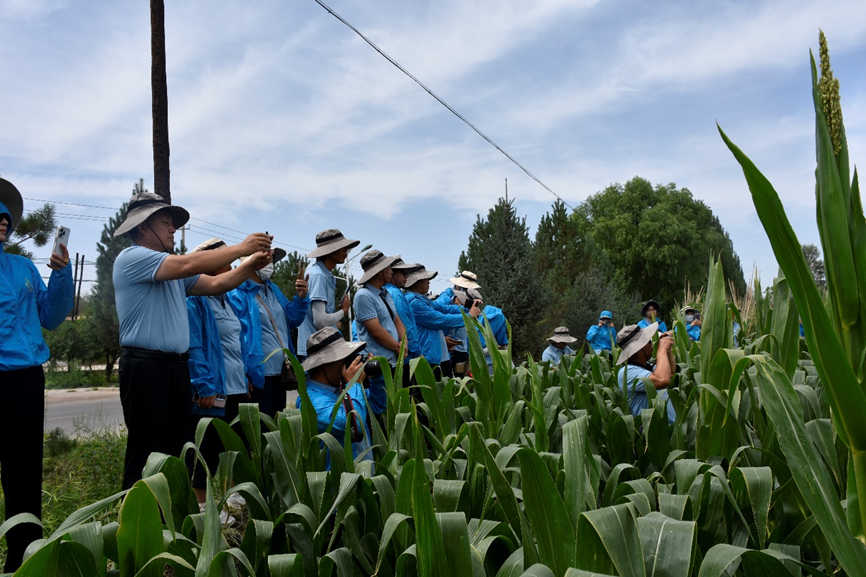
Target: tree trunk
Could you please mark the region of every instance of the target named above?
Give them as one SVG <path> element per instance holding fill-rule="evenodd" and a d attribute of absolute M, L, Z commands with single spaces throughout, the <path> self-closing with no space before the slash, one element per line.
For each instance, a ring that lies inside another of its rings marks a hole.
<path fill-rule="evenodd" d="M 164 0 L 150 0 L 151 22 L 152 72 L 151 80 L 152 90 L 153 148 L 154 170 L 154 192 L 164 198 L 167 202 L 171 203 L 170 179 L 167 88 L 165 42 L 164 11 Z"/>
<path fill-rule="evenodd" d="M 110 384 L 116 358 L 113 354 L 110 353 L 106 355 L 106 367 L 105 371 L 106 385 Z"/>

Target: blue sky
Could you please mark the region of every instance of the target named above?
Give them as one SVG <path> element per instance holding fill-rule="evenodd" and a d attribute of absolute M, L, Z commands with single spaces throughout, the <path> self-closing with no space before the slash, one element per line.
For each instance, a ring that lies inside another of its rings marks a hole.
<path fill-rule="evenodd" d="M 767 284 L 777 268 L 739 168 L 715 131 L 717 121 L 777 187 L 800 241 L 817 243 L 814 209 L 814 126 L 807 50 L 817 50 L 818 27 L 826 31 L 841 92 L 852 163 L 866 158 L 866 3 L 861 1 L 813 2 L 787 1 L 744 2 L 460 1 L 330 0 L 331 6 L 492 138 L 573 206 L 608 185 L 640 175 L 655 183 L 675 182 L 709 204 L 730 234 L 748 277 L 754 263 Z M 534 229 L 554 198 L 312 0 L 239 2 L 189 0 L 167 3 L 166 23 L 173 202 L 188 208 L 194 217 L 186 241 L 192 247 L 219 230 L 230 243 L 239 234 L 201 221 L 243 231 L 269 230 L 280 246 L 312 249 L 317 231 L 332 227 L 383 250 L 441 271 L 433 290 L 445 288 L 478 213 L 486 214 L 507 185 L 519 211 Z M 147 2 L 40 0 L 0 0 L 0 106 L 0 174 L 15 183 L 26 197 L 114 208 L 124 201 L 139 177 L 152 189 L 149 14 Z M 108 210 L 58 204 L 59 213 L 93 218 L 60 217 L 72 230 L 72 249 L 94 260 L 96 242 Z"/>

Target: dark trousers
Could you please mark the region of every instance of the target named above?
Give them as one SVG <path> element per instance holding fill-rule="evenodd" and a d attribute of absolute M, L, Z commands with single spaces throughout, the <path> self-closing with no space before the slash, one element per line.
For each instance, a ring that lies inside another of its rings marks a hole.
<path fill-rule="evenodd" d="M 44 374 L 41 365 L 25 369 L 12 371 L 0 371 L 0 394 L 3 400 L 0 404 L 0 473 L 5 500 L 5 519 L 21 513 L 30 513 L 41 519 L 44 409 Z M 12 573 L 20 566 L 25 549 L 33 541 L 42 538 L 42 529 L 36 524 L 24 523 L 6 533 L 8 553 L 4 571 Z"/>
<path fill-rule="evenodd" d="M 219 434 L 213 426 L 208 426 L 199 449 L 210 471 L 211 475 L 215 475 L 219 464 L 219 456 L 224 450 Z M 226 399 L 225 415 L 214 417 L 229 423 L 239 415 L 239 404 L 251 402 L 249 396 L 245 393 L 233 395 L 228 395 Z M 189 452 L 187 462 L 189 469 L 195 463 L 192 479 L 192 487 L 198 489 L 206 489 L 206 476 L 204 468 L 194 458 L 194 453 Z M 209 416 L 207 415 L 193 414 L 191 421 L 190 439 L 195 439 L 195 432 L 200 420 Z M 239 423 L 233 428 L 246 443 L 246 439 L 243 434 L 241 425 Z"/>
<path fill-rule="evenodd" d="M 451 369 L 454 377 L 460 377 L 466 376 L 466 374 L 469 370 L 469 353 L 455 350 L 451 352 Z M 462 368 L 462 372 L 457 370 Z"/>
<path fill-rule="evenodd" d="M 178 361 L 145 359 L 123 355 L 119 361 L 120 394 L 124 418 L 128 432 L 123 485 L 124 490 L 132 487 L 142 476 L 142 471 L 150 454 L 155 451 L 179 457 L 184 444 L 190 440 L 189 429 L 192 396 L 188 363 Z"/>
<path fill-rule="evenodd" d="M 286 408 L 286 391 L 282 383 L 282 379 L 280 375 L 266 376 L 264 382 L 264 387 L 260 389 L 253 388 L 251 396 L 251 401 L 259 405 L 260 412 L 269 416 L 274 419 L 277 412 L 282 411 Z"/>

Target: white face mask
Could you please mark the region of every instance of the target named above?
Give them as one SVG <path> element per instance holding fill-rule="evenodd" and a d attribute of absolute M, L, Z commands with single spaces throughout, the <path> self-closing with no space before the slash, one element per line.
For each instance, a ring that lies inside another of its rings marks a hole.
<path fill-rule="evenodd" d="M 262 281 L 268 280 L 272 275 L 274 271 L 274 266 L 272 262 L 258 271 L 257 270 L 257 274 Z"/>
<path fill-rule="evenodd" d="M 694 315 L 686 315 L 685 318 L 686 322 L 689 323 L 693 322 L 694 320 Z"/>

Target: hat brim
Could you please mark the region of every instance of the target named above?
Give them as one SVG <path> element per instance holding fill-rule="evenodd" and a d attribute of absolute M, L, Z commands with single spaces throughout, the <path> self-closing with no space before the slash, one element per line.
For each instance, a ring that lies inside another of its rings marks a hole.
<path fill-rule="evenodd" d="M 345 248 L 349 248 L 349 249 L 357 247 L 360 243 L 360 241 L 351 239 L 344 238 L 342 239 L 320 245 L 314 250 L 306 255 L 309 258 L 318 258 L 323 257 Z"/>
<path fill-rule="evenodd" d="M 367 344 L 364 342 L 349 342 L 340 340 L 307 357 L 302 363 L 303 369 L 307 372 L 320 366 L 334 362 L 345 360 L 355 353 L 365 348 Z"/>
<path fill-rule="evenodd" d="M 400 257 L 385 257 L 382 262 L 379 263 L 369 270 L 364 272 L 364 274 L 358 282 L 358 283 L 362 285 L 368 282 L 380 272 L 386 268 L 390 267 Z"/>
<path fill-rule="evenodd" d="M 272 262 L 275 264 L 287 256 L 287 251 L 281 248 L 273 248 L 273 257 Z"/>
<path fill-rule="evenodd" d="M 571 344 L 577 342 L 578 339 L 572 336 L 553 336 L 547 339 L 550 342 L 554 343 Z"/>
<path fill-rule="evenodd" d="M 643 305 L 641 310 L 641 314 L 645 316 L 646 310 L 650 305 L 654 306 L 657 311 L 660 311 L 660 306 L 658 302 L 654 300 L 647 300 Z"/>
<path fill-rule="evenodd" d="M 618 358 L 616 364 L 619 365 L 623 364 L 633 355 L 651 341 L 653 336 L 658 330 L 658 321 L 644 328 L 623 347 L 621 353 Z"/>
<path fill-rule="evenodd" d="M 458 276 L 458 277 L 451 278 L 448 280 L 455 285 L 467 289 L 480 289 L 481 285 L 476 282 L 466 279 L 462 277 Z"/>
<path fill-rule="evenodd" d="M 21 220 L 23 215 L 23 199 L 17 188 L 10 182 L 0 177 L 0 201 L 9 209 L 11 220 L 7 228 L 7 241 L 15 228 Z"/>
<path fill-rule="evenodd" d="M 406 288 L 411 287 L 418 282 L 425 280 L 431 280 L 438 275 L 438 271 L 429 271 L 425 270 L 425 271 L 416 272 L 409 275 L 406 282 Z"/>
<path fill-rule="evenodd" d="M 130 213 L 128 213 L 126 219 L 114 233 L 115 237 L 131 232 L 135 228 L 146 221 L 152 215 L 162 210 L 169 210 L 172 216 L 173 224 L 176 229 L 179 229 L 189 221 L 190 217 L 189 212 L 185 209 L 179 206 L 171 205 L 160 203 L 154 203 L 134 210 Z"/>

